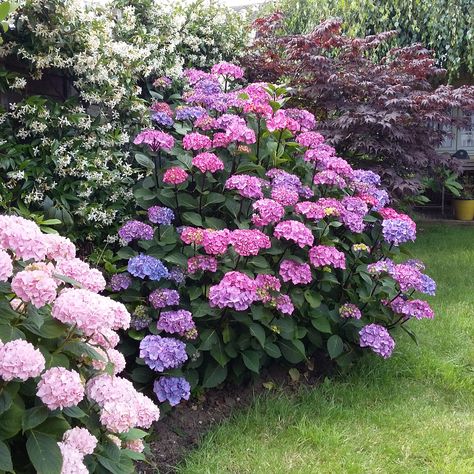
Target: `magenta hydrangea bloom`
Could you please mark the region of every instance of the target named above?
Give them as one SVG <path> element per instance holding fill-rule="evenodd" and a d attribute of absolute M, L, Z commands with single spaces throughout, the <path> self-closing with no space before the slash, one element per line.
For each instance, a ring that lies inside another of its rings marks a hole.
<path fill-rule="evenodd" d="M 285 213 L 285 209 L 281 204 L 274 200 L 270 199 L 261 199 L 253 203 L 252 207 L 257 212 L 252 215 L 252 221 L 254 225 L 259 226 L 264 226 L 277 223 L 282 219 Z"/>
<path fill-rule="evenodd" d="M 423 286 L 422 277 L 422 273 L 415 267 L 411 265 L 407 264 L 396 264 L 390 272 L 390 274 L 392 277 L 398 284 L 402 292 L 406 292 L 412 290 L 419 290 Z"/>
<path fill-rule="evenodd" d="M 236 271 L 227 272 L 218 285 L 211 286 L 209 293 L 209 301 L 211 307 L 218 307 L 222 309 L 227 307 L 232 308 L 238 311 L 243 311 L 249 308 L 250 305 L 257 300 L 257 287 L 255 281 L 244 274 Z"/>
<path fill-rule="evenodd" d="M 318 202 L 306 201 L 296 203 L 295 210 L 296 214 L 301 214 L 310 219 L 317 221 L 323 219 L 327 215 L 325 210 L 323 206 L 321 206 Z"/>
<path fill-rule="evenodd" d="M 184 337 L 190 338 L 195 338 L 197 335 L 196 327 L 191 312 L 182 309 L 180 310 L 162 312 L 157 323 L 157 328 L 158 330 L 173 334 L 177 334 Z"/>
<path fill-rule="evenodd" d="M 367 267 L 367 269 L 370 274 L 378 276 L 384 273 L 389 273 L 390 275 L 393 270 L 395 265 L 392 260 L 388 259 L 384 259 L 386 260 L 382 260 L 369 264 Z"/>
<path fill-rule="evenodd" d="M 170 134 L 157 130 L 150 129 L 146 129 L 139 133 L 135 139 L 133 144 L 147 144 L 152 151 L 158 151 L 162 149 L 169 151 L 174 147 L 174 138 Z"/>
<path fill-rule="evenodd" d="M 152 227 L 145 223 L 135 220 L 128 221 L 119 229 L 118 234 L 121 239 L 128 243 L 134 240 L 152 240 L 154 235 L 154 231 Z"/>
<path fill-rule="evenodd" d="M 361 311 L 360 310 L 355 304 L 349 303 L 344 303 L 339 309 L 339 313 L 341 317 L 346 318 L 361 319 L 362 315 Z"/>
<path fill-rule="evenodd" d="M 409 318 L 423 319 L 425 318 L 430 319 L 434 319 L 434 312 L 428 303 L 425 301 L 417 299 L 413 300 L 405 300 L 399 297 L 390 304 L 395 313 L 403 315 Z"/>
<path fill-rule="evenodd" d="M 278 240 L 282 238 L 293 241 L 301 248 L 305 247 L 306 245 L 310 246 L 313 245 L 314 237 L 310 229 L 300 222 L 293 220 L 288 220 L 280 222 L 276 226 L 273 234 Z"/>
<path fill-rule="evenodd" d="M 289 296 L 287 295 L 281 295 L 277 297 L 276 302 L 276 306 L 277 310 L 281 312 L 283 314 L 291 315 L 292 314 L 294 310 L 294 306 Z"/>
<path fill-rule="evenodd" d="M 253 199 L 262 199 L 263 195 L 262 188 L 267 183 L 265 181 L 259 178 L 253 176 L 245 175 L 234 175 L 227 179 L 225 186 L 226 189 L 237 190 L 242 197 Z"/>
<path fill-rule="evenodd" d="M 360 340 L 360 347 L 369 347 L 374 352 L 384 358 L 390 357 L 396 344 L 385 327 L 375 324 L 371 324 L 363 327 L 359 332 Z"/>
<path fill-rule="evenodd" d="M 164 308 L 168 306 L 174 306 L 179 304 L 180 300 L 179 292 L 175 290 L 169 289 L 157 289 L 150 293 L 148 298 L 150 302 L 155 309 L 159 309 Z"/>
<path fill-rule="evenodd" d="M 339 188 L 344 188 L 346 185 L 344 178 L 337 173 L 331 170 L 325 170 L 316 174 L 312 182 L 316 185 L 324 185 L 333 186 Z"/>
<path fill-rule="evenodd" d="M 284 282 L 291 281 L 294 285 L 301 284 L 307 284 L 311 283 L 312 279 L 312 275 L 310 266 L 305 263 L 298 263 L 293 260 L 282 260 L 279 273 Z"/>
<path fill-rule="evenodd" d="M 242 68 L 234 64 L 227 62 L 223 61 L 214 65 L 211 69 L 211 73 L 213 74 L 226 76 L 235 79 L 240 79 L 244 77 L 244 72 Z"/>
<path fill-rule="evenodd" d="M 274 187 L 271 192 L 271 196 L 273 200 L 274 200 L 283 206 L 292 206 L 296 204 L 299 199 L 299 195 L 298 191 L 294 188 L 288 188 L 284 186 L 280 185 L 281 186 Z"/>
<path fill-rule="evenodd" d="M 201 134 L 197 132 L 191 132 L 183 137 L 182 143 L 185 150 L 195 150 L 210 149 L 212 146 L 212 142 L 210 138 L 206 135 Z"/>
<path fill-rule="evenodd" d="M 324 143 L 324 137 L 320 134 L 316 132 L 311 131 L 307 131 L 299 134 L 296 138 L 296 142 L 303 146 L 310 148 L 314 148 Z"/>
<path fill-rule="evenodd" d="M 226 252 L 229 244 L 230 236 L 230 232 L 227 228 L 222 230 L 207 230 L 204 232 L 202 244 L 206 253 L 212 255 L 218 255 L 222 254 Z"/>
<path fill-rule="evenodd" d="M 317 268 L 320 267 L 331 266 L 335 268 L 346 269 L 346 264 L 345 257 L 344 253 L 331 246 L 320 245 L 312 247 L 309 252 L 309 258 L 312 265 Z"/>
<path fill-rule="evenodd" d="M 232 245 L 236 253 L 243 256 L 257 255 L 261 249 L 269 249 L 271 246 L 271 242 L 268 236 L 259 230 L 239 229 L 231 232 L 229 236 L 229 244 Z"/>
<path fill-rule="evenodd" d="M 204 271 L 208 271 L 213 273 L 217 271 L 217 260 L 214 256 L 209 256 L 197 255 L 199 256 L 192 257 L 188 259 L 188 273 L 193 274 L 200 270 Z"/>
<path fill-rule="evenodd" d="M 183 227 L 180 233 L 180 237 L 183 242 L 189 245 L 193 244 L 195 245 L 199 245 L 203 243 L 205 230 L 201 228 L 198 228 L 186 226 L 187 227 Z"/>
<path fill-rule="evenodd" d="M 328 157 L 324 156 L 319 160 L 318 165 L 319 169 L 328 171 L 332 171 L 342 177 L 351 178 L 353 173 L 353 169 L 349 163 L 345 160 L 341 158 L 333 156 Z"/>
<path fill-rule="evenodd" d="M 310 112 L 304 109 L 288 108 L 290 109 L 285 109 L 286 115 L 290 118 L 294 120 L 299 124 L 299 128 L 302 132 L 307 131 L 314 129 L 316 122 L 315 116 Z"/>
<path fill-rule="evenodd" d="M 177 185 L 181 184 L 186 181 L 188 177 L 188 173 L 183 169 L 179 167 L 173 167 L 166 170 L 163 176 L 163 182 L 167 184 Z"/>
<path fill-rule="evenodd" d="M 288 114 L 286 110 L 280 109 L 274 113 L 273 117 L 266 120 L 267 129 L 271 132 L 284 130 L 286 129 L 294 133 L 298 132 L 301 128 L 301 127 L 298 121 L 294 119 Z"/>
<path fill-rule="evenodd" d="M 206 152 L 196 155 L 192 160 L 192 165 L 196 167 L 203 173 L 209 172 L 214 173 L 224 169 L 224 163 L 213 153 Z"/>

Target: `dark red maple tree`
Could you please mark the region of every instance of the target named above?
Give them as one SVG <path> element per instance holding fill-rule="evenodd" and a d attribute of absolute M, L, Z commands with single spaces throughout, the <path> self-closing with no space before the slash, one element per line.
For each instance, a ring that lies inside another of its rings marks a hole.
<path fill-rule="evenodd" d="M 452 127 L 462 127 L 468 123 L 459 111 L 474 112 L 474 87 L 466 86 L 456 88 L 442 83 L 446 71 L 437 67 L 432 53 L 419 44 L 393 49 L 380 61 L 374 60 L 371 51 L 380 47 L 397 32 L 391 31 L 360 38 L 346 37 L 341 30 L 342 20 L 330 19 L 322 23 L 311 33 L 304 35 L 282 35 L 280 27 L 282 14 L 275 13 L 269 17 L 257 19 L 254 23 L 256 34 L 253 46 L 242 60 L 252 80 L 275 81 L 285 82 L 294 88 L 294 100 L 313 110 L 319 118 L 318 128 L 336 148 L 339 154 L 362 167 L 377 169 L 394 196 L 400 198 L 415 196 L 422 192 L 424 179 L 447 169 L 456 169 L 457 161 L 437 150 Z"/>

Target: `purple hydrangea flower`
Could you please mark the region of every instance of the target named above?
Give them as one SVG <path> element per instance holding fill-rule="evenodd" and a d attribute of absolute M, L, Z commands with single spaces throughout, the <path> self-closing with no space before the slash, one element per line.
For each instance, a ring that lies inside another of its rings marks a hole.
<path fill-rule="evenodd" d="M 171 406 L 176 406 L 183 400 L 189 400 L 190 394 L 190 385 L 184 377 L 162 377 L 154 382 L 154 391 L 159 401 L 162 402 L 168 401 Z"/>
<path fill-rule="evenodd" d="M 131 316 L 131 320 L 130 325 L 133 329 L 138 330 L 142 330 L 148 327 L 152 320 L 147 313 L 147 309 L 144 305 L 140 305 L 136 307 Z"/>
<path fill-rule="evenodd" d="M 173 267 L 169 272 L 169 279 L 173 281 L 178 285 L 184 282 L 185 280 L 185 274 L 183 270 L 181 268 L 177 267 Z"/>
<path fill-rule="evenodd" d="M 348 318 L 361 319 L 362 315 L 360 310 L 355 304 L 349 303 L 345 303 L 339 308 L 339 312 L 340 316 L 344 318 Z"/>
<path fill-rule="evenodd" d="M 161 313 L 159 320 L 157 324 L 157 329 L 173 334 L 177 334 L 181 336 L 185 336 L 189 338 L 193 338 L 197 336 L 195 324 L 192 318 L 192 313 L 185 310 L 178 310 L 176 311 L 168 311 Z"/>
<path fill-rule="evenodd" d="M 416 290 L 420 290 L 422 286 L 422 275 L 420 271 L 416 268 L 410 265 L 404 264 L 396 264 L 390 273 L 393 279 L 397 282 L 399 286 L 401 291 L 406 292 L 414 289 Z"/>
<path fill-rule="evenodd" d="M 148 217 L 151 222 L 156 224 L 165 225 L 170 225 L 175 218 L 174 213 L 170 208 L 158 206 L 153 206 L 148 209 Z"/>
<path fill-rule="evenodd" d="M 128 272 L 134 276 L 138 277 L 143 279 L 148 276 L 150 280 L 157 281 L 163 278 L 169 278 L 169 272 L 160 260 L 148 255 L 143 254 L 139 254 L 128 261 Z"/>
<path fill-rule="evenodd" d="M 221 87 L 218 81 L 217 80 L 207 79 L 203 79 L 198 82 L 195 86 L 196 91 L 198 91 L 208 96 L 221 93 Z"/>
<path fill-rule="evenodd" d="M 111 277 L 110 284 L 111 289 L 116 292 L 128 289 L 132 283 L 132 279 L 130 275 L 127 273 L 119 273 L 121 274 L 116 274 Z"/>
<path fill-rule="evenodd" d="M 389 243 L 397 246 L 406 242 L 410 241 L 414 241 L 416 238 L 416 229 L 411 222 L 404 219 L 385 219 L 382 223 L 383 233 L 384 239 Z"/>
<path fill-rule="evenodd" d="M 393 270 L 395 265 L 391 259 L 384 259 L 386 260 L 381 260 L 374 263 L 368 265 L 367 268 L 368 272 L 373 275 L 379 275 L 383 273 L 391 273 Z"/>
<path fill-rule="evenodd" d="M 163 308 L 167 306 L 173 306 L 179 304 L 180 299 L 178 291 L 169 289 L 155 289 L 149 296 L 149 300 L 152 305 L 155 309 L 159 309 Z"/>
<path fill-rule="evenodd" d="M 149 225 L 145 223 L 135 220 L 131 220 L 127 222 L 119 229 L 118 234 L 121 239 L 128 243 L 134 240 L 149 240 L 153 239 L 154 232 L 153 228 Z"/>
<path fill-rule="evenodd" d="M 355 170 L 353 173 L 353 180 L 368 185 L 372 187 L 376 187 L 380 185 L 381 179 L 379 175 L 369 170 Z"/>
<path fill-rule="evenodd" d="M 152 120 L 156 122 L 159 125 L 167 127 L 172 127 L 174 123 L 173 119 L 166 113 L 161 111 L 157 112 L 154 112 L 152 116 Z"/>
<path fill-rule="evenodd" d="M 140 343 L 140 356 L 151 369 L 160 372 L 178 367 L 185 362 L 188 358 L 186 351 L 186 344 L 174 338 L 167 338 L 156 335 L 147 335 Z"/>
<path fill-rule="evenodd" d="M 384 358 L 390 357 L 396 344 L 386 328 L 380 325 L 374 324 L 363 326 L 359 333 L 360 337 L 360 341 L 359 343 L 360 347 L 369 347 L 374 352 Z"/>

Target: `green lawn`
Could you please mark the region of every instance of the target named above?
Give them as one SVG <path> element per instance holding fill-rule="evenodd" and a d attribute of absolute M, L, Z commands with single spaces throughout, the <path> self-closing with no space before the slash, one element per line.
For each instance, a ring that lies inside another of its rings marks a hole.
<path fill-rule="evenodd" d="M 350 375 L 331 380 L 314 389 L 305 388 L 296 396 L 273 393 L 257 399 L 251 407 L 215 429 L 203 441 L 200 448 L 191 453 L 179 468 L 180 474 L 229 473 L 243 474 L 318 473 L 456 473 L 474 473 L 474 226 L 447 227 L 426 226 L 419 230 L 419 238 L 411 251 L 427 263 L 427 273 L 438 281 L 438 294 L 431 302 L 436 312 L 435 321 L 417 321 L 410 323 L 419 336 L 419 347 L 406 337 L 398 336 L 396 352 L 390 360 L 384 361 L 370 355 L 364 359 Z"/>

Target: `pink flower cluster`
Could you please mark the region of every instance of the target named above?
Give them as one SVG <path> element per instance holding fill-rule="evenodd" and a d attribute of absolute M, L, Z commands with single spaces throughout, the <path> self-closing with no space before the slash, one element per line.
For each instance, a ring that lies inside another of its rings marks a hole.
<path fill-rule="evenodd" d="M 259 230 L 243 229 L 238 229 L 231 232 L 229 238 L 229 244 L 232 245 L 236 253 L 242 256 L 246 256 L 257 255 L 261 249 L 269 249 L 271 246 L 270 238 Z"/>
<path fill-rule="evenodd" d="M 0 250 L 0 281 L 6 282 L 12 275 L 13 273 L 13 263 L 11 258 L 9 254 L 4 250 Z"/>
<path fill-rule="evenodd" d="M 122 378 L 105 374 L 101 374 L 91 379 L 86 386 L 86 394 L 89 400 L 96 402 L 100 408 L 100 421 L 108 430 L 114 433 L 122 433 L 136 427 L 145 428 L 149 428 L 154 421 L 158 420 L 159 416 L 159 410 L 152 401 L 151 399 L 136 391 L 130 382 Z"/>
<path fill-rule="evenodd" d="M 253 176 L 247 175 L 234 175 L 227 179 L 225 186 L 226 189 L 237 190 L 242 197 L 253 199 L 263 199 L 263 193 L 262 188 L 268 184 L 265 181 L 259 178 Z"/>
<path fill-rule="evenodd" d="M 99 270 L 90 268 L 88 264 L 77 258 L 66 260 L 60 260 L 56 266 L 56 273 L 69 277 L 76 281 L 85 288 L 96 293 L 102 292 L 106 286 L 106 281 L 102 274 Z"/>
<path fill-rule="evenodd" d="M 210 149 L 212 146 L 212 142 L 210 138 L 206 135 L 201 134 L 197 132 L 193 132 L 184 136 L 182 142 L 184 150 L 195 150 Z"/>
<path fill-rule="evenodd" d="M 188 173 L 183 169 L 179 167 L 171 167 L 164 172 L 163 178 L 163 182 L 167 184 L 176 185 L 174 186 L 181 184 L 186 181 L 188 177 Z"/>
<path fill-rule="evenodd" d="M 218 307 L 222 309 L 227 307 L 232 308 L 238 311 L 243 311 L 249 308 L 250 305 L 257 300 L 257 287 L 256 282 L 245 274 L 235 271 L 227 272 L 218 285 L 211 286 L 209 293 L 209 300 L 211 307 Z"/>
<path fill-rule="evenodd" d="M 150 148 L 152 150 L 156 152 L 162 149 L 169 151 L 174 147 L 174 138 L 169 134 L 158 130 L 148 129 L 140 132 L 134 140 L 134 144 L 147 144 Z"/>
<path fill-rule="evenodd" d="M 229 244 L 230 235 L 230 231 L 228 229 L 220 230 L 215 230 L 209 229 L 204 232 L 202 244 L 206 253 L 212 255 L 220 255 L 226 252 Z"/>
<path fill-rule="evenodd" d="M 284 207 L 279 203 L 271 199 L 261 199 L 255 202 L 254 202 L 252 206 L 255 212 L 252 216 L 252 221 L 254 225 L 259 226 L 264 226 L 277 223 L 282 219 L 285 213 Z"/>
<path fill-rule="evenodd" d="M 199 256 L 192 257 L 188 259 L 188 273 L 193 274 L 200 270 L 204 271 L 208 271 L 213 273 L 217 271 L 217 259 L 212 256 L 207 256 L 197 255 Z"/>
<path fill-rule="evenodd" d="M 312 247 L 309 252 L 309 258 L 312 265 L 317 268 L 320 267 L 331 266 L 335 268 L 346 269 L 346 264 L 345 257 L 344 253 L 331 246 L 320 245 Z"/>
<path fill-rule="evenodd" d="M 224 163 L 213 153 L 206 152 L 196 155 L 192 160 L 192 165 L 196 167 L 203 173 L 209 172 L 214 173 L 224 169 Z"/>
<path fill-rule="evenodd" d="M 285 282 L 291 281 L 294 285 L 301 284 L 307 284 L 311 283 L 312 279 L 312 275 L 310 266 L 306 263 L 298 263 L 293 260 L 283 260 L 281 263 L 279 272 L 282 279 Z"/>
<path fill-rule="evenodd" d="M 313 245 L 314 237 L 310 229 L 306 227 L 303 223 L 293 220 L 289 220 L 278 223 L 275 228 L 273 235 L 278 239 L 283 238 L 295 242 L 298 246 L 302 248 L 308 245 L 309 246 Z"/>
<path fill-rule="evenodd" d="M 63 441 L 58 443 L 63 459 L 61 474 L 87 474 L 89 471 L 83 461 L 85 456 L 93 453 L 97 444 L 97 439 L 85 428 L 76 427 L 66 431 L 63 436 Z"/>
<path fill-rule="evenodd" d="M 57 284 L 54 278 L 47 271 L 39 270 L 26 270 L 19 272 L 13 277 L 11 286 L 16 295 L 25 302 L 31 302 L 35 307 L 40 308 L 49 303 L 52 303 L 56 297 Z"/>
<path fill-rule="evenodd" d="M 211 73 L 217 75 L 221 75 L 235 79 L 240 79 L 244 77 L 244 72 L 242 68 L 231 63 L 227 62 L 221 62 L 214 65 L 211 69 Z"/>
<path fill-rule="evenodd" d="M 38 384 L 37 395 L 50 410 L 61 409 L 78 405 L 84 397 L 84 388 L 79 373 L 73 370 L 68 370 L 62 367 L 53 367 L 43 373 Z"/>
<path fill-rule="evenodd" d="M 21 339 L 17 339 L 6 343 L 0 347 L 0 378 L 6 381 L 10 381 L 16 379 L 24 381 L 30 378 L 39 376 L 45 367 L 45 359 L 41 352 L 30 343 Z"/>

